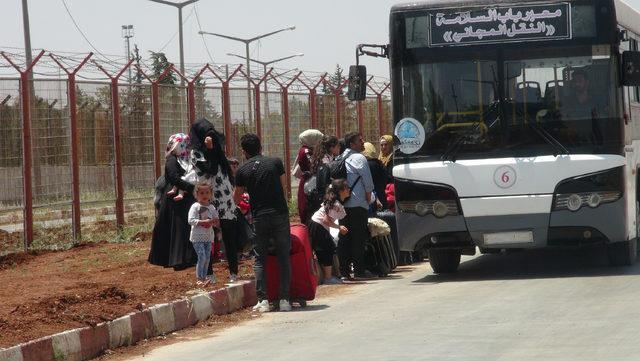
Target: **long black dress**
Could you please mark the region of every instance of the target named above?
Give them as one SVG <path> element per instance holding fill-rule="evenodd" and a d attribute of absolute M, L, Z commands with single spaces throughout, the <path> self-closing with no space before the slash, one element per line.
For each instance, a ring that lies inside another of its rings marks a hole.
<path fill-rule="evenodd" d="M 380 160 L 376 159 L 367 159 L 371 174 L 374 185 L 374 189 L 378 198 L 382 205 L 384 209 L 388 209 L 388 205 L 386 200 L 385 189 L 386 186 L 389 181 L 389 177 L 387 172 L 384 166 Z"/>
<path fill-rule="evenodd" d="M 187 221 L 188 212 L 190 207 L 195 201 L 193 194 L 194 186 L 180 179 L 185 174 L 185 170 L 180 166 L 175 155 L 171 155 L 166 159 L 165 170 L 166 185 L 160 202 L 160 206 L 154 227 L 150 253 L 148 260 L 151 264 L 178 269 L 183 269 L 195 265 L 197 261 L 197 256 L 190 241 L 190 227 Z M 174 201 L 172 197 L 165 195 L 174 185 L 179 189 L 185 191 L 184 199 L 180 201 Z"/>

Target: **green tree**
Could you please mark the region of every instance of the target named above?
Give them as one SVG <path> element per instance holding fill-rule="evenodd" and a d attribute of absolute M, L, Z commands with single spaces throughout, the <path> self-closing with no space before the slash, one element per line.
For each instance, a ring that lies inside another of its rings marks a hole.
<path fill-rule="evenodd" d="M 161 52 L 155 52 L 151 51 L 151 57 L 153 74 L 152 76 L 154 80 L 157 80 L 162 74 L 170 65 L 170 64 L 165 54 Z M 175 85 L 177 81 L 176 76 L 172 71 L 166 76 L 160 80 L 159 84 L 170 85 Z"/>
<path fill-rule="evenodd" d="M 345 79 L 344 71 L 339 64 L 336 64 L 336 67 L 333 73 L 323 82 L 322 89 L 323 94 L 333 94 L 336 89 L 340 88 Z M 340 89 L 340 94 L 343 95 L 343 89 Z"/>

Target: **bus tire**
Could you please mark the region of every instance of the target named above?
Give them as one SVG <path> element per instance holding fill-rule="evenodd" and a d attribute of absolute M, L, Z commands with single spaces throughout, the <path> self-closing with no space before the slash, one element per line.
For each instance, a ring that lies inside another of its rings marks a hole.
<path fill-rule="evenodd" d="M 439 249 L 430 249 L 428 253 L 429 261 L 434 273 L 438 274 L 447 273 L 451 273 L 456 272 L 460 263 L 461 255 L 461 250 L 455 249 Z"/>
<path fill-rule="evenodd" d="M 636 262 L 637 258 L 637 239 L 634 239 L 630 241 L 619 242 L 613 243 L 607 245 L 607 252 L 610 264 L 610 265 L 615 266 L 628 266 L 632 265 Z"/>

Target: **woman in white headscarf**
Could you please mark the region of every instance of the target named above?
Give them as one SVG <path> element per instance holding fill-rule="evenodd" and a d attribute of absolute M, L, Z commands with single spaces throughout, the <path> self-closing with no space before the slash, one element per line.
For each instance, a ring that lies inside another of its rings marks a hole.
<path fill-rule="evenodd" d="M 177 271 L 194 265 L 197 258 L 189 238 L 190 232 L 190 227 L 187 222 L 188 211 L 194 200 L 192 193 L 194 186 L 182 179 L 189 165 L 189 137 L 181 133 L 170 136 L 165 153 L 166 158 L 164 175 L 166 182 L 160 200 L 160 204 L 154 227 L 150 252 L 148 260 L 151 264 L 167 267 L 173 267 Z M 169 192 L 174 186 L 184 194 L 184 198 L 180 200 L 174 200 L 174 195 Z"/>
<path fill-rule="evenodd" d="M 303 224 L 307 224 L 311 216 L 315 210 L 307 210 L 307 200 L 304 191 L 304 185 L 311 175 L 311 165 L 313 150 L 323 139 L 323 133 L 315 129 L 308 129 L 299 135 L 300 148 L 295 163 L 294 174 L 299 180 L 297 199 L 298 213 Z"/>

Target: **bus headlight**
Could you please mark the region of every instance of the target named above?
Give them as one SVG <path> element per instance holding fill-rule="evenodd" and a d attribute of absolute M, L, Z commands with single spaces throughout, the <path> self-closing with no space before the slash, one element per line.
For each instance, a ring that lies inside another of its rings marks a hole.
<path fill-rule="evenodd" d="M 589 206 L 589 207 L 594 208 L 598 207 L 600 204 L 602 200 L 602 196 L 600 194 L 596 193 L 592 193 L 589 197 L 587 202 Z"/>
<path fill-rule="evenodd" d="M 395 178 L 395 192 L 397 208 L 401 212 L 415 214 L 421 217 L 432 215 L 438 218 L 444 218 L 448 216 L 456 216 L 462 214 L 455 189 L 449 186 L 442 184 L 438 184 Z"/>
<path fill-rule="evenodd" d="M 595 192 L 585 193 L 563 194 L 559 194 L 555 196 L 554 210 L 569 210 L 573 212 L 577 211 L 584 206 L 588 206 L 591 208 L 596 208 L 602 204 L 615 202 L 622 197 L 622 192 L 609 191 L 611 192 Z"/>
<path fill-rule="evenodd" d="M 421 202 L 416 203 L 415 208 L 415 213 L 419 215 L 420 216 L 425 216 L 429 213 L 430 209 L 430 205 L 426 202 L 421 201 Z"/>
<path fill-rule="evenodd" d="M 566 203 L 569 210 L 574 212 L 580 209 L 582 205 L 582 200 L 580 196 L 576 194 L 571 194 L 568 198 Z"/>
<path fill-rule="evenodd" d="M 575 212 L 584 207 L 596 208 L 603 204 L 614 202 L 622 198 L 624 187 L 623 176 L 624 172 L 622 167 L 618 167 L 607 170 L 566 179 L 559 183 L 554 192 L 553 210 L 569 210 Z"/>
<path fill-rule="evenodd" d="M 402 201 L 398 202 L 399 211 L 405 212 L 414 213 L 422 217 L 432 214 L 438 218 L 443 218 L 450 215 L 458 215 L 459 213 L 457 202 L 453 201 L 440 200 L 436 201 L 428 200 L 423 201 Z"/>
<path fill-rule="evenodd" d="M 433 212 L 435 216 L 439 218 L 443 218 L 447 216 L 449 212 L 449 208 L 448 207 L 445 203 L 438 201 L 436 201 L 433 205 Z"/>

